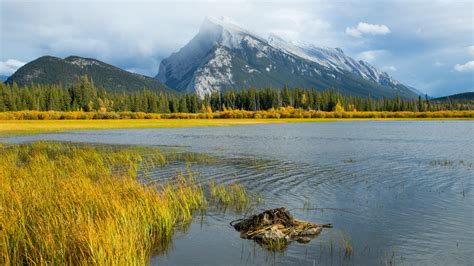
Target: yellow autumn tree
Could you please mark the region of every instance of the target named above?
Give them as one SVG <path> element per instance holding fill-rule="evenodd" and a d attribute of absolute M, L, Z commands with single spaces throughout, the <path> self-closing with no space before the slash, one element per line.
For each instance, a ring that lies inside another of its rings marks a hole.
<path fill-rule="evenodd" d="M 334 111 L 340 113 L 345 111 L 344 108 L 339 101 L 338 101 L 333 110 Z"/>
<path fill-rule="evenodd" d="M 206 110 L 207 113 L 213 113 L 212 108 L 210 105 L 207 105 Z"/>
<path fill-rule="evenodd" d="M 351 112 L 357 112 L 357 110 L 354 104 L 349 104 L 348 106 L 348 110 Z"/>

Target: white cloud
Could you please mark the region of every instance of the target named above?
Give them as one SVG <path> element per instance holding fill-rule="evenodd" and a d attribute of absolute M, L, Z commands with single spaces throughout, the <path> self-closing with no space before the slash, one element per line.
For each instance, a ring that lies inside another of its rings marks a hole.
<path fill-rule="evenodd" d="M 356 55 L 357 59 L 369 62 L 373 62 L 374 61 L 380 57 L 385 55 L 389 53 L 388 52 L 387 50 L 367 50 L 369 51 L 364 51 Z"/>
<path fill-rule="evenodd" d="M 442 62 L 436 61 L 433 65 L 437 67 L 440 67 L 446 65 Z"/>
<path fill-rule="evenodd" d="M 381 24 L 371 24 L 363 22 L 361 22 L 355 27 L 347 27 L 345 31 L 348 35 L 355 37 L 360 37 L 364 34 L 377 35 L 385 35 L 391 32 L 389 28 L 385 25 Z"/>
<path fill-rule="evenodd" d="M 468 46 L 467 49 L 467 50 L 470 55 L 474 55 L 474 45 L 470 45 L 472 46 Z"/>
<path fill-rule="evenodd" d="M 474 71 L 474 61 L 470 61 L 464 64 L 456 64 L 454 67 L 455 70 L 461 72 L 465 72 Z"/>
<path fill-rule="evenodd" d="M 322 43 L 327 44 L 327 39 L 333 32 L 331 29 L 331 24 L 325 20 L 316 12 L 309 12 L 303 8 L 296 8 L 283 7 L 274 9 L 269 8 L 264 14 L 260 15 L 258 20 L 250 21 L 247 24 L 247 29 L 254 30 L 260 35 L 264 36 L 270 33 L 274 34 L 283 38 L 283 39 L 302 42 L 317 39 Z"/>
<path fill-rule="evenodd" d="M 12 74 L 19 68 L 24 65 L 25 65 L 25 63 L 15 59 L 9 59 L 5 61 L 0 61 L 0 74 L 2 75 L 6 75 L 8 76 Z"/>

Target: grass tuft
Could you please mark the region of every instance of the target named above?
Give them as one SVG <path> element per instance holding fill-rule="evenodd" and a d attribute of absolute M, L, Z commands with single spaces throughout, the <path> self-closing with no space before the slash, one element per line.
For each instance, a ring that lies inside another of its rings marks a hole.
<path fill-rule="evenodd" d="M 245 189 L 240 185 L 234 183 L 227 186 L 220 184 L 216 185 L 213 180 L 209 184 L 209 188 L 210 196 L 211 200 L 218 203 L 225 208 L 230 207 L 234 208 L 238 211 L 242 211 L 248 205 L 249 201 L 249 197 Z"/>

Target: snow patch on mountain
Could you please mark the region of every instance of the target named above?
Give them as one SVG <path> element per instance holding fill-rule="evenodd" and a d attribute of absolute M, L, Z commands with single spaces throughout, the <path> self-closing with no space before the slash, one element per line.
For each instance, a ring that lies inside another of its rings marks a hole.
<path fill-rule="evenodd" d="M 252 73 L 260 73 L 260 71 L 246 64 L 245 66 L 241 69 L 247 73 L 251 74 Z"/>
<path fill-rule="evenodd" d="M 83 58 L 77 57 L 73 58 L 71 58 L 68 62 L 74 65 L 78 66 L 82 68 L 89 66 L 97 65 L 98 66 L 100 65 L 97 61 Z"/>
<path fill-rule="evenodd" d="M 389 85 L 396 86 L 401 84 L 392 78 L 385 72 L 379 71 L 366 62 L 362 61 L 358 62 L 352 58 L 344 54 L 343 50 L 339 48 L 325 48 L 317 47 L 311 44 L 298 43 L 286 41 L 283 39 L 275 35 L 270 35 L 268 39 L 269 44 L 277 48 L 285 51 L 299 57 L 319 64 L 331 70 L 341 73 L 344 71 L 350 72 L 360 76 L 365 79 L 384 85 Z"/>

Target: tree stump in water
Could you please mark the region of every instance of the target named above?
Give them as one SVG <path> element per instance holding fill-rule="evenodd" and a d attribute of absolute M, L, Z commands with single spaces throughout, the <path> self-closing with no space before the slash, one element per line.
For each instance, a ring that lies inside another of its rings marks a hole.
<path fill-rule="evenodd" d="M 270 209 L 244 219 L 240 219 L 230 223 L 235 229 L 241 233 L 241 237 L 247 239 L 252 239 L 269 249 L 274 250 L 279 250 L 284 249 L 289 242 L 293 241 L 297 241 L 301 243 L 306 243 L 319 234 L 323 228 L 332 228 L 332 224 L 317 224 L 305 221 L 298 220 L 293 218 L 289 211 L 282 207 L 283 208 Z"/>

